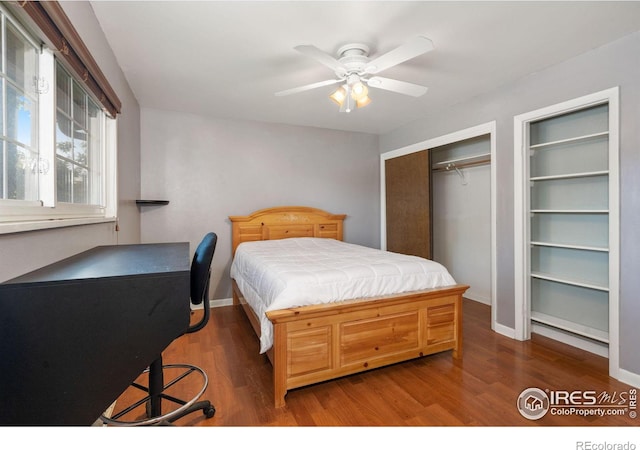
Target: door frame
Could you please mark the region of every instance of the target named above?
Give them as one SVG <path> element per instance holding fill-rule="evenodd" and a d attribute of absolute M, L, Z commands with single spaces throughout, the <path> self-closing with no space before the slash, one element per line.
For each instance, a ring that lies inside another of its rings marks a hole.
<path fill-rule="evenodd" d="M 496 120 L 423 141 L 380 154 L 380 228 L 381 232 L 380 239 L 380 248 L 386 251 L 386 199 L 385 176 L 385 164 L 386 160 L 425 150 L 430 150 L 434 148 L 486 135 L 490 136 L 491 161 L 490 166 L 491 173 L 490 178 L 491 234 L 491 329 L 502 334 L 513 335 L 502 326 L 497 323 L 497 304 L 496 300 L 497 290 L 497 248 L 496 244 L 497 216 L 496 212 L 497 198 L 496 152 Z"/>

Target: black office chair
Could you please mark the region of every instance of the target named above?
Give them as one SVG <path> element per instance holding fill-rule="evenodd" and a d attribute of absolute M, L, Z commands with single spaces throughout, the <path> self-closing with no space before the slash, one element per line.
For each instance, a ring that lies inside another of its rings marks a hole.
<path fill-rule="evenodd" d="M 201 410 L 208 419 L 215 415 L 215 408 L 209 400 L 198 401 L 208 386 L 208 379 L 206 373 L 197 366 L 185 364 L 175 364 L 163 365 L 162 354 L 145 371 L 148 375 L 148 387 L 135 382 L 131 386 L 147 393 L 145 397 L 109 417 L 101 416 L 102 422 L 109 425 L 126 426 L 157 425 L 168 425 L 190 413 Z M 185 333 L 194 333 L 203 328 L 209 320 L 210 310 L 208 303 L 209 284 L 211 271 L 211 265 L 217 241 L 217 235 L 209 231 L 198 246 L 192 260 L 190 272 L 190 300 L 192 304 L 197 305 L 204 302 L 204 313 L 201 319 L 195 324 L 190 324 Z M 197 394 L 187 401 L 169 395 L 166 391 L 177 383 L 192 374 L 199 374 L 203 385 Z M 142 405 L 145 405 L 146 418 L 141 420 L 127 421 L 119 419 Z M 165 370 L 180 369 L 184 371 L 168 383 L 164 383 Z M 171 411 L 162 414 L 162 399 L 172 402 L 179 406 Z"/>

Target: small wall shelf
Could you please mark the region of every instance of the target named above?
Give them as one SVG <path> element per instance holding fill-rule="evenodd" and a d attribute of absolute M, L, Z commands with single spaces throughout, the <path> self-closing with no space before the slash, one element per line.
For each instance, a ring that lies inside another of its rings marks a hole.
<path fill-rule="evenodd" d="M 141 206 L 158 206 L 170 204 L 168 200 L 136 200 L 136 205 Z"/>

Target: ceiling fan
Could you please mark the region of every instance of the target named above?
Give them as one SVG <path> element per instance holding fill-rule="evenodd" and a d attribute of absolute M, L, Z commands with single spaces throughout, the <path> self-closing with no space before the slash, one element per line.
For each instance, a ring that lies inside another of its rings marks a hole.
<path fill-rule="evenodd" d="M 314 59 L 334 71 L 336 78 L 310 84 L 274 93 L 278 96 L 284 96 L 335 84 L 341 84 L 329 97 L 340 106 L 340 112 L 349 112 L 355 107 L 362 107 L 367 105 L 372 101 L 368 96 L 368 87 L 386 90 L 415 97 L 423 96 L 427 91 L 427 87 L 403 81 L 382 77 L 375 75 L 380 72 L 430 51 L 434 48 L 432 41 L 422 36 L 417 36 L 399 47 L 373 59 L 369 58 L 369 47 L 364 44 L 348 44 L 341 47 L 335 57 L 323 51 L 312 45 L 300 45 L 293 48 L 299 52 Z"/>

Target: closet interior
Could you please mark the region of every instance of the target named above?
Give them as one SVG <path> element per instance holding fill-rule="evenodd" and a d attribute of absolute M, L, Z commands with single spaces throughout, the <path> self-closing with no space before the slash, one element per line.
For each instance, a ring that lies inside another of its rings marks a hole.
<path fill-rule="evenodd" d="M 455 280 L 471 286 L 464 297 L 491 305 L 491 136 L 486 134 L 430 149 L 432 221 L 432 241 L 433 259 L 447 267 Z"/>

